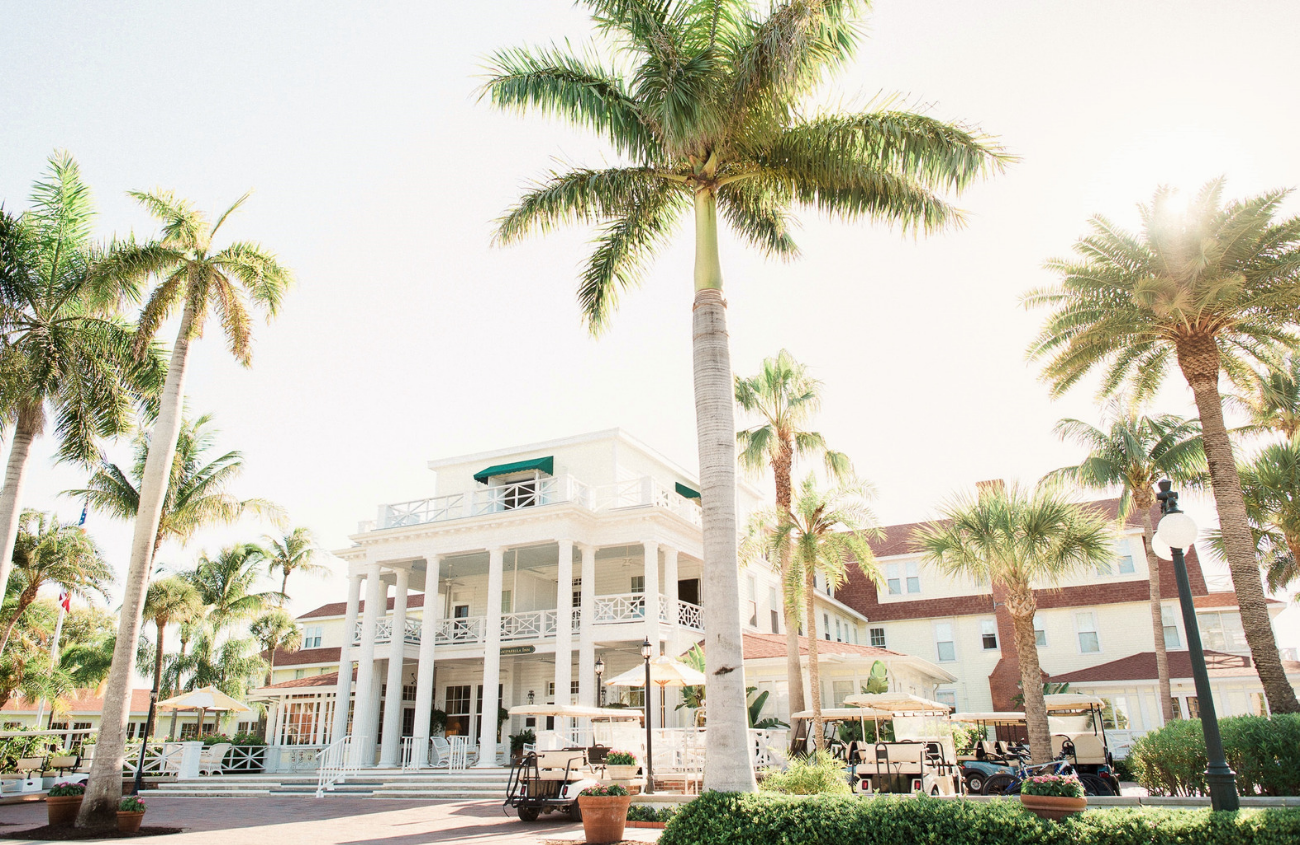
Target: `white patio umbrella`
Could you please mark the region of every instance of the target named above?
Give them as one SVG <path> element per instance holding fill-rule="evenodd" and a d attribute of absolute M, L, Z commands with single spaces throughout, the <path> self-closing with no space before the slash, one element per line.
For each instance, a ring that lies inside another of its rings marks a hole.
<path fill-rule="evenodd" d="M 699 670 L 665 655 L 661 655 L 650 661 L 650 681 L 660 688 L 661 727 L 665 719 L 664 690 L 667 686 L 679 687 L 704 685 L 707 677 Z M 607 686 L 641 687 L 645 685 L 646 676 L 644 664 L 633 668 L 605 682 Z"/>
<path fill-rule="evenodd" d="M 178 695 L 158 703 L 157 707 L 158 711 L 171 710 L 199 710 L 197 731 L 201 732 L 204 719 L 207 711 L 230 712 L 248 712 L 252 709 L 210 685 L 202 688 Z"/>

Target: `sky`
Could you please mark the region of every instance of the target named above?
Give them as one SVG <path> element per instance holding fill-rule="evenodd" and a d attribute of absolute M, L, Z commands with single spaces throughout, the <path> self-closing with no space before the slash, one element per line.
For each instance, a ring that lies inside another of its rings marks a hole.
<path fill-rule="evenodd" d="M 297 284 L 274 323 L 257 325 L 253 367 L 234 364 L 214 325 L 193 349 L 188 407 L 215 417 L 220 447 L 242 451 L 247 468 L 232 492 L 274 500 L 329 549 L 339 549 L 379 505 L 433 494 L 427 460 L 621 426 L 688 468 L 696 465 L 690 346 L 691 252 L 686 230 L 653 263 L 642 288 L 625 295 L 607 333 L 593 339 L 582 326 L 574 292 L 592 232 L 576 228 L 501 249 L 491 243 L 493 223 L 531 181 L 560 166 L 610 164 L 610 150 L 579 131 L 535 117 L 499 114 L 478 98 L 486 57 L 501 47 L 589 42 L 588 18 L 566 0 L 376 3 L 34 3 L 0 0 L 0 202 L 17 212 L 54 149 L 70 150 L 96 194 L 102 237 L 157 231 L 126 191 L 165 187 L 215 215 L 251 187 L 254 196 L 223 230 L 228 238 L 257 240 L 296 272 Z M 1067 253 L 1095 213 L 1135 227 L 1137 208 L 1160 184 L 1191 191 L 1221 175 L 1232 198 L 1300 184 L 1300 118 L 1293 82 L 1300 77 L 1300 5 L 1292 3 L 879 0 L 868 18 L 857 60 L 831 81 L 813 108 L 853 109 L 894 94 L 905 107 L 980 128 L 1019 160 L 959 198 L 966 227 L 921 238 L 801 212 L 798 261 L 770 262 L 725 233 L 721 246 L 734 370 L 745 375 L 785 347 L 825 382 L 819 428 L 877 489 L 876 512 L 884 524 L 927 519 L 945 497 L 986 478 L 1031 480 L 1080 456 L 1051 433 L 1061 417 L 1099 418 L 1091 385 L 1053 401 L 1024 353 L 1045 316 L 1019 306 L 1022 293 L 1054 281 L 1043 262 Z M 35 450 L 25 504 L 76 519 L 81 503 L 58 495 L 85 482 L 83 470 L 53 465 L 48 440 Z M 177 570 L 233 541 L 256 539 L 273 526 L 250 522 L 205 532 L 186 548 L 164 547 L 160 561 Z M 130 527 L 93 512 L 86 523 L 119 573 L 126 572 Z M 345 595 L 340 561 L 331 577 L 290 583 L 297 612 Z M 1155 410 L 1194 415 L 1190 392 L 1173 373 Z M 1287 610 L 1283 643 L 1300 645 L 1300 612 Z M 1198 522 L 1213 522 L 1212 503 L 1189 497 Z M 113 460 L 129 460 L 129 443 L 108 447 Z"/>

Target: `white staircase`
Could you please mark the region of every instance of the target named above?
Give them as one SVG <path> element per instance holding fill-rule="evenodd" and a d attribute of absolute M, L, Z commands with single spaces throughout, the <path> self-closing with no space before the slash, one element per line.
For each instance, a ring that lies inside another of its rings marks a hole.
<path fill-rule="evenodd" d="M 324 800 L 333 797 L 361 797 L 385 799 L 439 800 L 479 800 L 504 801 L 509 774 L 507 769 L 471 769 L 453 772 L 376 769 L 359 769 L 324 794 Z M 190 797 L 244 797 L 269 795 L 315 797 L 319 778 L 315 773 L 293 774 L 213 776 L 161 782 L 157 794 Z"/>

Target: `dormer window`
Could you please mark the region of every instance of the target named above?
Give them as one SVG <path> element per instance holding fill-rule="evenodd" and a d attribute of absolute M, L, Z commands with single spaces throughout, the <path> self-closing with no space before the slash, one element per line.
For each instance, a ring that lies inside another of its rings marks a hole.
<path fill-rule="evenodd" d="M 545 457 L 490 466 L 474 474 L 474 480 L 495 489 L 493 499 L 498 510 L 509 510 L 542 505 L 543 478 L 554 475 L 554 456 Z"/>

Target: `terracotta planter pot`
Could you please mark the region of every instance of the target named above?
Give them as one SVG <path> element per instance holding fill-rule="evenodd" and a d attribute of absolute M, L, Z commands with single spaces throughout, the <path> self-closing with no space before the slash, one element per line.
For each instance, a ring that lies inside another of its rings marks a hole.
<path fill-rule="evenodd" d="M 620 841 L 623 837 L 624 830 L 627 822 L 627 813 L 631 803 L 631 796 L 578 796 L 578 801 L 583 823 L 586 842 L 590 845 L 603 845 Z"/>
<path fill-rule="evenodd" d="M 1020 798 L 1022 805 L 1041 818 L 1052 820 L 1059 820 L 1084 811 L 1087 805 L 1087 797 L 1081 798 L 1029 795 L 1021 793 Z"/>
<path fill-rule="evenodd" d="M 606 765 L 606 775 L 608 779 L 621 780 L 630 780 L 635 778 L 640 768 L 638 764 L 620 765 Z"/>
<path fill-rule="evenodd" d="M 47 796 L 46 800 L 48 819 L 48 823 L 51 827 L 64 826 L 70 826 L 74 823 L 85 795 L 72 795 L 74 796 L 51 797 Z"/>
<path fill-rule="evenodd" d="M 145 812 L 141 811 L 137 812 L 128 812 L 118 810 L 117 815 L 118 831 L 121 833 L 138 833 L 142 823 Z"/>

